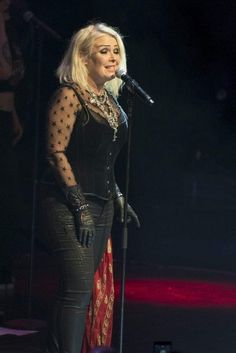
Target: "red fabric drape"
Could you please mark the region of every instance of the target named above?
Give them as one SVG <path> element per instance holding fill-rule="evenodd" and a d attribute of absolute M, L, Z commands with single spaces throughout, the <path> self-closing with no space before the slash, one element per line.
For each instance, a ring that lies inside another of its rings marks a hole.
<path fill-rule="evenodd" d="M 87 315 L 85 333 L 83 342 L 82 353 L 89 353 L 94 348 L 98 346 L 104 346 L 109 347 L 111 344 L 113 320 L 114 289 L 113 268 L 113 264 L 112 247 L 111 238 L 109 238 L 106 249 L 98 269 L 95 274 L 93 291 Z"/>

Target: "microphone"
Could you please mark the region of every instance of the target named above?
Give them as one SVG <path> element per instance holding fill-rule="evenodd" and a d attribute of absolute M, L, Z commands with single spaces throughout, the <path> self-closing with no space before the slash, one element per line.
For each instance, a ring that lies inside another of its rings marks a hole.
<path fill-rule="evenodd" d="M 62 41 L 62 37 L 51 28 L 45 23 L 37 18 L 32 11 L 28 10 L 22 13 L 22 18 L 23 18 L 25 22 L 35 24 L 36 26 L 37 27 L 42 29 L 49 34 L 55 39 L 59 41 Z"/>
<path fill-rule="evenodd" d="M 22 16 L 26 23 L 27 21 L 27 23 L 30 22 L 32 19 L 32 21 L 36 21 L 37 22 L 38 20 L 35 16 L 33 12 L 29 10 L 25 11 L 22 13 Z"/>
<path fill-rule="evenodd" d="M 124 69 L 121 68 L 116 71 L 116 76 L 121 79 L 126 83 L 128 89 L 132 92 L 136 93 L 138 97 L 142 99 L 145 102 L 152 105 L 153 103 L 154 105 L 154 100 L 140 87 L 138 83 L 127 74 Z"/>
<path fill-rule="evenodd" d="M 36 17 L 33 12 L 29 10 L 28 6 L 25 0 L 12 0 L 11 6 L 11 10 L 14 17 L 19 17 L 23 19 L 26 23 L 33 24 L 36 28 L 41 29 L 48 33 L 50 36 L 59 41 L 63 40 L 61 36 L 57 33 L 45 23 Z"/>

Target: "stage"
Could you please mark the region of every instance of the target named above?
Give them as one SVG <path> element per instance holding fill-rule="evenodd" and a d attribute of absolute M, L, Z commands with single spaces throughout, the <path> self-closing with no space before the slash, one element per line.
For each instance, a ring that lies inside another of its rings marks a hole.
<path fill-rule="evenodd" d="M 234 352 L 236 345 L 235 331 L 236 321 L 236 274 L 225 271 L 215 271 L 207 269 L 155 265 L 134 262 L 127 264 L 126 292 L 124 319 L 123 353 L 153 353 L 153 342 L 160 341 L 171 341 L 173 352 L 186 353 L 220 353 Z M 43 253 L 37 255 L 33 284 L 32 309 L 32 316 L 30 321 L 27 317 L 27 276 L 28 272 L 26 267 L 29 259 L 25 256 L 18 260 L 18 267 L 15 272 L 15 289 L 5 300 L 7 305 L 5 315 L 2 319 L 0 333 L 0 353 L 45 353 L 45 345 L 47 330 L 47 320 L 56 290 L 58 274 L 50 256 Z M 116 301 L 114 316 L 113 346 L 118 352 L 119 344 L 120 308 L 118 299 L 119 293 L 119 272 L 120 264 L 115 261 L 114 266 L 116 279 L 115 283 Z"/>

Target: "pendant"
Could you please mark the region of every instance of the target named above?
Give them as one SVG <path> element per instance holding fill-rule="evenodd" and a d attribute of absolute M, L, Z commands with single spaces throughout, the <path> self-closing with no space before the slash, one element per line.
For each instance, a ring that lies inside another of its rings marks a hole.
<path fill-rule="evenodd" d="M 113 141 L 114 143 L 117 139 L 117 129 L 114 129 L 113 136 Z"/>

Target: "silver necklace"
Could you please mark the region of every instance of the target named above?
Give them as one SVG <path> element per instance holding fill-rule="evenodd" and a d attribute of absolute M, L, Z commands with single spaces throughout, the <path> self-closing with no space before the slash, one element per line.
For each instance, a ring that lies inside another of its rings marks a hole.
<path fill-rule="evenodd" d="M 89 98 L 89 102 L 93 105 L 97 107 L 101 110 L 109 125 L 114 131 L 113 136 L 113 140 L 114 142 L 117 138 L 117 134 L 119 122 L 118 121 L 118 115 L 116 111 L 110 102 L 107 92 L 104 89 L 104 93 L 100 95 L 96 95 L 93 91 L 89 91 L 90 96 Z"/>

